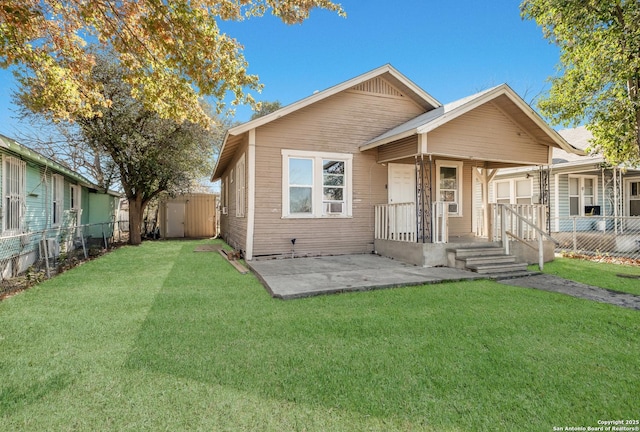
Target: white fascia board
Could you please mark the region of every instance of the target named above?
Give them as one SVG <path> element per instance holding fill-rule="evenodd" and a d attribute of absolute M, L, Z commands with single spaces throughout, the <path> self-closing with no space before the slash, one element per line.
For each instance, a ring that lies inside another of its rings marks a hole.
<path fill-rule="evenodd" d="M 417 134 L 416 130 L 417 129 L 413 128 L 409 130 L 398 134 L 392 135 L 381 140 L 370 143 L 359 147 L 359 151 L 364 151 L 378 147 L 398 140 L 412 136 Z"/>
<path fill-rule="evenodd" d="M 218 154 L 218 158 L 214 167 L 210 181 L 214 182 L 216 178 L 214 178 L 218 168 L 220 161 L 222 155 L 225 149 L 229 136 L 230 136 L 229 131 L 227 131 L 223 140 L 223 143 Z"/>

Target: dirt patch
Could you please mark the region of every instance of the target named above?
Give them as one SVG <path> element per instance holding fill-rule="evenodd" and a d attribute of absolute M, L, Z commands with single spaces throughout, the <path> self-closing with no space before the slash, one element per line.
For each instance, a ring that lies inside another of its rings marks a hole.
<path fill-rule="evenodd" d="M 564 252 L 560 255 L 564 258 L 578 259 L 601 263 L 620 264 L 634 266 L 640 266 L 640 259 L 629 258 L 612 256 L 604 255 L 589 255 L 572 252 Z"/>

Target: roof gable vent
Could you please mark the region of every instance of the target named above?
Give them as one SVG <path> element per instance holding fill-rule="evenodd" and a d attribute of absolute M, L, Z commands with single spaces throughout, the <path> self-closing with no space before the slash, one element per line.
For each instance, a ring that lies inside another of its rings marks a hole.
<path fill-rule="evenodd" d="M 369 80 L 352 87 L 352 90 L 363 92 L 370 93 L 387 96 L 400 97 L 404 97 L 404 94 L 385 80 L 379 77 Z"/>

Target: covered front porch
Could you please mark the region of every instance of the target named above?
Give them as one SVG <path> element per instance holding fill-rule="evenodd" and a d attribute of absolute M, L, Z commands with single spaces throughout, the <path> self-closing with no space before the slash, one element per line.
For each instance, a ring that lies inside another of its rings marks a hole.
<path fill-rule="evenodd" d="M 429 112 L 376 138 L 361 147 L 361 151 L 376 151 L 378 163 L 387 165 L 387 203 L 375 205 L 375 249 L 377 253 L 422 266 L 454 266 L 449 249 L 484 246 L 502 248 L 506 254 L 517 254 L 521 261 L 542 263 L 553 258 L 553 245 L 548 236 L 548 181 L 541 182 L 540 190 L 533 192 L 528 203 L 517 205 L 491 204 L 489 184 L 500 168 L 528 166 L 545 166 L 551 163 L 552 147 L 560 147 L 571 152 L 577 152 L 530 109 L 508 86 L 502 85 Z"/>

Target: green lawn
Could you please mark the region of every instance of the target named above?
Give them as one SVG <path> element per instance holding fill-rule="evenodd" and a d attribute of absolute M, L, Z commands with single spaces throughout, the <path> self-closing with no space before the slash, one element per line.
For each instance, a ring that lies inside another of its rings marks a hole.
<path fill-rule="evenodd" d="M 289 301 L 272 300 L 252 275 L 240 275 L 216 253 L 194 253 L 195 242 L 161 241 L 120 249 L 0 303 L 0 430 L 168 430 L 359 431 L 363 430 L 492 431 L 550 431 L 555 426 L 597 426 L 597 420 L 638 418 L 640 351 L 640 312 L 535 290 L 505 286 L 489 281 L 453 283 L 325 296 Z"/>
<path fill-rule="evenodd" d="M 557 258 L 552 262 L 544 264 L 544 273 L 556 275 L 580 282 L 586 284 L 614 290 L 624 292 L 640 295 L 640 279 L 617 276 L 621 274 L 629 276 L 629 275 L 640 276 L 640 267 L 636 266 L 601 263 L 578 259 L 564 258 Z M 537 269 L 536 265 L 533 269 Z"/>

